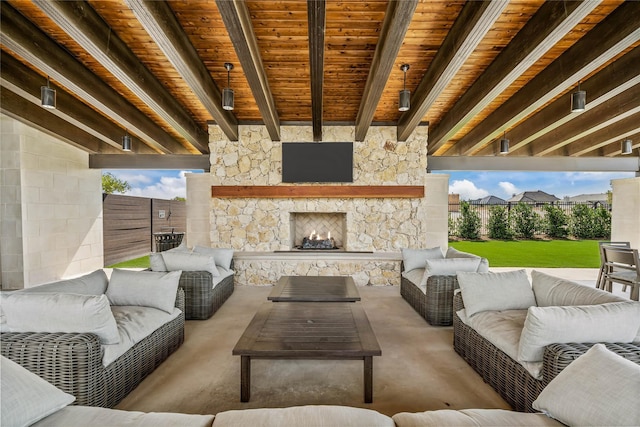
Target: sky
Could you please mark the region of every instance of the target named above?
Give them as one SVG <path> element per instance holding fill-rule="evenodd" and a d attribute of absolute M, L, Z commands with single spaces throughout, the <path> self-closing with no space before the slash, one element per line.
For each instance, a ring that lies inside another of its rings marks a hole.
<path fill-rule="evenodd" d="M 533 191 L 540 190 L 560 198 L 582 194 L 605 193 L 611 189 L 610 181 L 613 179 L 634 177 L 634 173 L 584 172 L 452 172 L 441 171 L 450 175 L 449 182 L 449 193 L 460 194 L 462 200 L 472 200 L 492 195 L 505 199 L 524 191 Z M 132 188 L 126 195 L 170 200 L 176 197 L 186 197 L 186 173 L 203 173 L 203 171 L 141 170 L 103 170 L 129 183 Z"/>

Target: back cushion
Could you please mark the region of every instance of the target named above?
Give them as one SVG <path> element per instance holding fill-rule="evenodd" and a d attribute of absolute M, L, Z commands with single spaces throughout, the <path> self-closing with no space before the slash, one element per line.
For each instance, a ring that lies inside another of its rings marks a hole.
<path fill-rule="evenodd" d="M 11 332 L 39 332 L 94 333 L 99 337 L 102 344 L 119 344 L 120 339 L 115 319 L 111 311 L 109 301 L 106 296 L 53 293 L 25 293 L 15 292 L 4 299 L 3 309 L 5 313 L 8 327 Z"/>
<path fill-rule="evenodd" d="M 563 306 L 590 305 L 626 301 L 625 299 L 595 288 L 583 285 L 537 271 L 533 270 L 531 274 L 532 280 L 532 287 L 535 295 L 537 306 L 541 307 L 554 306 Z"/>
<path fill-rule="evenodd" d="M 179 270 L 184 271 L 208 271 L 214 278 L 220 275 L 215 263 L 215 258 L 210 255 L 190 253 L 163 252 L 162 256 L 168 271 L 175 271 Z"/>
<path fill-rule="evenodd" d="M 443 259 L 444 255 L 439 247 L 434 247 L 427 249 L 416 249 L 402 248 L 402 255 L 404 267 L 404 271 L 407 272 L 416 269 L 425 269 L 427 259 Z"/>
<path fill-rule="evenodd" d="M 100 269 L 91 273 L 75 278 L 66 280 L 62 280 L 38 286 L 22 289 L 18 293 L 70 293 L 86 295 L 100 295 L 105 293 L 108 285 L 108 279 L 104 270 Z"/>
<path fill-rule="evenodd" d="M 215 260 L 216 265 L 220 266 L 227 270 L 231 270 L 231 265 L 234 253 L 234 250 L 229 248 L 213 248 L 198 246 L 196 246 L 193 251 L 195 253 L 213 256 Z"/>
<path fill-rule="evenodd" d="M 112 273 L 110 282 L 106 294 L 112 305 L 141 306 L 156 308 L 172 314 L 175 305 L 176 295 L 182 271 L 159 272 L 143 271 L 137 271 L 114 269 Z"/>

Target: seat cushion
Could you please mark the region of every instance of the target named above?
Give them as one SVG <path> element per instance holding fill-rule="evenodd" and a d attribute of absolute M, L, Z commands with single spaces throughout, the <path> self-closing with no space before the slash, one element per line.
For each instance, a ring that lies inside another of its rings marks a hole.
<path fill-rule="evenodd" d="M 519 413 L 519 412 L 497 409 L 465 409 L 463 410 L 442 410 L 428 411 L 417 413 L 411 413 L 403 412 L 393 415 L 393 419 L 397 427 L 452 426 L 450 427 L 481 426 L 505 426 L 503 427 L 518 426 L 562 426 L 562 424 L 543 414 Z"/>

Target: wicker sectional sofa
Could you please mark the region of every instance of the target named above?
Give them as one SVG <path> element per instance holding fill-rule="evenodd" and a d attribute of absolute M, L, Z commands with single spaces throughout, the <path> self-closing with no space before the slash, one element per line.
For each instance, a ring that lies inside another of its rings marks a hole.
<path fill-rule="evenodd" d="M 535 375 L 521 363 L 510 356 L 500 346 L 495 344 L 495 336 L 490 340 L 472 327 L 465 313 L 465 305 L 462 292 L 457 292 L 454 298 L 454 350 L 490 385 L 517 411 L 526 412 L 535 412 L 532 405 L 543 389 L 571 363 L 584 354 L 600 340 L 594 339 L 582 343 L 570 342 L 548 344 L 545 347 L 539 375 Z M 612 303 L 638 304 L 614 296 L 606 292 L 533 271 L 534 283 L 537 276 L 549 282 L 554 280 L 560 286 L 548 291 L 556 306 L 581 306 Z M 630 361 L 640 364 L 640 334 L 631 342 L 603 342 L 606 348 Z M 507 310 L 498 315 L 506 319 L 514 312 L 520 310 Z M 640 315 L 635 321 L 640 328 Z M 504 328 L 500 333 L 504 334 Z"/>
<path fill-rule="evenodd" d="M 0 336 L 0 351 L 3 356 L 17 363 L 65 392 L 75 396 L 74 405 L 96 406 L 111 408 L 138 386 L 143 379 L 180 347 L 184 340 L 184 291 L 177 286 L 179 276 L 175 275 L 173 291 L 175 307 L 170 314 L 152 307 L 128 305 L 113 307 L 118 334 L 131 335 L 130 327 L 144 335 L 149 330 L 148 334 L 137 341 L 122 354 L 112 353 L 111 345 L 105 345 L 98 334 L 89 332 L 2 332 Z M 57 295 L 63 293 L 80 293 L 88 295 L 94 292 L 86 284 L 104 271 L 100 270 L 80 278 L 56 282 L 10 293 Z M 152 272 L 125 272 L 140 274 L 159 275 Z M 132 325 L 127 329 L 125 323 Z"/>
<path fill-rule="evenodd" d="M 437 273 L 428 275 L 426 282 L 422 283 L 425 279 L 426 261 L 430 251 L 438 256 L 438 251 L 425 250 L 423 264 L 409 264 L 403 260 L 401 267 L 400 294 L 428 323 L 434 326 L 451 326 L 453 321 L 453 301 L 454 291 L 459 288 L 455 268 L 465 268 L 458 262 L 453 260 L 465 259 L 476 260 L 480 263 L 476 267 L 472 265 L 470 267 L 477 271 L 483 272 L 488 271 L 489 265 L 488 260 L 469 253 L 458 251 L 451 247 L 447 249 L 445 255 L 435 259 L 441 259 L 449 261 L 435 261 L 435 263 L 450 264 L 446 266 L 449 270 L 445 272 L 441 270 Z M 413 250 L 412 256 L 419 256 L 420 250 Z M 407 259 L 407 251 L 403 250 L 403 256 Z M 405 269 L 407 265 L 411 270 Z"/>
<path fill-rule="evenodd" d="M 234 291 L 234 274 L 228 275 L 222 278 L 212 276 L 210 272 L 206 271 L 183 271 L 180 278 L 179 284 L 180 288 L 184 290 L 185 298 L 185 320 L 204 320 L 210 318 L 223 304 L 231 295 Z"/>

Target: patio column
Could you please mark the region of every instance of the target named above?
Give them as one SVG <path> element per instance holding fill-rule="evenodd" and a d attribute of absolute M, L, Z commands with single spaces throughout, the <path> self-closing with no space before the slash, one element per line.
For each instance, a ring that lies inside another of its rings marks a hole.
<path fill-rule="evenodd" d="M 211 247 L 210 229 L 211 195 L 211 176 L 209 173 L 199 174 L 192 173 L 186 175 L 186 188 L 187 192 L 186 203 L 187 216 L 186 221 L 186 232 L 187 246 L 192 247 L 197 246 Z"/>
<path fill-rule="evenodd" d="M 613 195 L 612 204 L 612 226 L 611 241 L 629 241 L 632 248 L 640 248 L 640 177 L 612 180 Z"/>
<path fill-rule="evenodd" d="M 426 247 L 432 247 L 439 246 L 445 248 L 448 246 L 448 206 L 449 174 L 437 174 L 427 173 L 425 179 L 425 185 L 426 217 L 425 221 L 426 231 Z"/>

